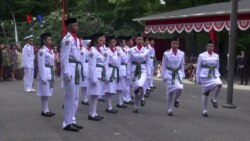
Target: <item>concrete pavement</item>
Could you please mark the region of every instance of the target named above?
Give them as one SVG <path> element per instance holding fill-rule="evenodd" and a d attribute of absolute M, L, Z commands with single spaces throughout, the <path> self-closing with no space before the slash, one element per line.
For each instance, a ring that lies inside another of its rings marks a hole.
<path fill-rule="evenodd" d="M 234 103 L 238 107 L 235 109 L 225 109 L 220 106 L 225 103 L 226 89 L 223 88 L 218 100 L 219 104 L 219 109 L 213 109 L 211 103 L 209 103 L 209 117 L 205 118 L 201 116 L 201 90 L 199 86 L 191 84 L 185 82 L 184 88 L 184 92 L 180 100 L 180 108 L 174 110 L 174 117 L 168 117 L 166 113 L 166 103 L 165 84 L 161 81 L 155 80 L 155 83 L 158 88 L 146 99 L 146 106 L 139 109 L 139 114 L 132 113 L 133 107 L 129 105 L 127 109 L 117 109 L 120 111 L 115 115 L 105 113 L 105 103 L 98 103 L 98 113 L 104 116 L 104 120 L 100 122 L 87 121 L 88 106 L 79 105 L 77 116 L 79 124 L 84 125 L 84 129 L 78 133 L 66 132 L 62 130 L 63 111 L 62 107 L 63 99 L 63 89 L 59 88 L 60 83 L 57 79 L 54 96 L 50 97 L 50 109 L 56 112 L 56 116 L 51 118 L 40 117 L 40 99 L 33 93 L 25 93 L 23 89 L 23 85 L 21 81 L 0 82 L 0 141 L 72 141 L 95 141 L 99 140 L 104 141 L 168 141 L 166 140 L 176 141 L 249 141 L 250 137 L 250 109 L 250 91 L 247 89 L 235 89 L 234 98 Z M 114 106 L 116 101 L 114 97 Z"/>

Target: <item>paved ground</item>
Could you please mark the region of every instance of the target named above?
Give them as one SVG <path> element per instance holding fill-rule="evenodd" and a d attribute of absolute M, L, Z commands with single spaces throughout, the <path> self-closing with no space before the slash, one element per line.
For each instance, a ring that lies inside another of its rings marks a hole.
<path fill-rule="evenodd" d="M 155 84 L 159 88 L 153 92 L 150 97 L 146 99 L 146 107 L 140 109 L 140 113 L 136 114 L 132 113 L 132 106 L 126 109 L 121 109 L 118 114 L 114 115 L 108 114 L 104 112 L 105 107 L 105 103 L 98 103 L 98 112 L 106 118 L 102 122 L 87 121 L 87 106 L 80 105 L 77 116 L 79 124 L 84 125 L 84 129 L 78 133 L 66 132 L 61 130 L 62 122 L 62 113 L 63 91 L 59 86 L 58 79 L 54 95 L 50 100 L 50 107 L 56 112 L 56 116 L 52 118 L 45 118 L 40 116 L 40 99 L 33 93 L 23 93 L 22 81 L 8 82 L 0 82 L 0 141 L 76 141 L 127 141 L 131 140 L 136 141 L 165 141 L 169 140 L 174 141 L 249 141 L 250 139 L 250 91 L 248 87 L 244 90 L 240 89 L 236 89 L 234 95 L 234 102 L 237 106 L 237 109 L 225 109 L 220 106 L 225 102 L 226 89 L 224 87 L 218 100 L 220 108 L 214 110 L 209 102 L 209 117 L 205 118 L 201 116 L 201 95 L 199 86 L 191 84 L 185 80 L 185 89 L 180 102 L 180 109 L 174 109 L 174 116 L 169 118 L 166 114 L 166 104 L 165 85 L 160 81 L 156 80 Z"/>

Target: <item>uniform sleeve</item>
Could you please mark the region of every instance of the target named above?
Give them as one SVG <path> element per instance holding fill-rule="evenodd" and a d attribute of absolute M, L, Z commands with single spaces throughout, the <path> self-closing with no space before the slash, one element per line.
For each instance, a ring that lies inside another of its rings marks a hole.
<path fill-rule="evenodd" d="M 150 51 L 149 51 L 146 57 L 148 57 L 145 59 L 147 59 L 146 63 L 147 62 L 146 66 L 147 64 L 146 69 L 147 67 L 147 76 L 150 77 L 151 75 L 151 64 L 150 55 Z"/>
<path fill-rule="evenodd" d="M 107 72 L 109 68 L 108 69 L 109 65 L 110 57 L 111 56 L 110 51 L 109 53 L 106 49 L 106 52 L 105 50 L 103 54 L 104 56 L 104 66 L 106 71 L 105 76 L 105 80 L 109 81 L 107 80 L 109 80 L 108 77 L 108 72 Z"/>
<path fill-rule="evenodd" d="M 42 50 L 41 49 L 37 55 L 38 67 L 38 68 L 40 76 L 40 78 L 42 81 L 46 81 L 46 77 L 45 66 L 45 52 Z"/>
<path fill-rule="evenodd" d="M 132 53 L 131 49 L 128 53 L 127 65 L 127 69 L 126 72 L 127 70 L 126 74 L 127 72 L 127 77 L 130 77 L 131 76 L 131 72 L 132 58 Z"/>
<path fill-rule="evenodd" d="M 201 65 L 202 57 L 203 56 L 199 55 L 197 63 L 196 74 L 196 80 L 198 84 L 200 81 L 200 77 Z"/>
<path fill-rule="evenodd" d="M 166 66 L 165 53 L 163 55 L 162 62 L 162 66 L 161 70 L 162 68 L 161 75 L 162 79 L 165 80 L 166 79 L 165 76 L 166 70 Z"/>
<path fill-rule="evenodd" d="M 60 60 L 61 62 L 62 76 L 65 77 L 70 77 L 70 73 L 69 62 L 69 57 L 71 46 L 71 42 L 68 40 L 63 40 L 61 43 L 61 47 L 60 58 L 61 56 Z"/>
<path fill-rule="evenodd" d="M 28 66 L 26 65 L 27 59 L 26 58 L 28 54 L 27 55 L 27 50 L 25 46 L 22 50 L 22 67 L 26 68 Z"/>
<path fill-rule="evenodd" d="M 93 51 L 92 50 L 89 54 L 89 58 L 88 56 L 89 60 L 89 81 L 93 83 L 96 83 L 98 80 L 96 72 L 96 64 L 97 54 Z"/>
<path fill-rule="evenodd" d="M 83 76 L 86 77 L 85 71 L 84 70 L 85 70 L 84 65 L 85 67 L 84 63 L 85 65 L 86 55 L 82 49 L 80 52 L 80 61 L 82 65 L 81 67 L 83 67 L 83 72 Z"/>

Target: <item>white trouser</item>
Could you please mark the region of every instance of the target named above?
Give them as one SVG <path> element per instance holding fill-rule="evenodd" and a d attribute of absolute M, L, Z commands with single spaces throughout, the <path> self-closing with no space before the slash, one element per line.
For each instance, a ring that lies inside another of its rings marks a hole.
<path fill-rule="evenodd" d="M 78 107 L 79 93 L 79 85 L 77 85 L 76 86 L 74 78 L 70 80 L 63 80 L 64 82 L 65 97 L 64 102 L 64 116 L 63 127 L 65 127 L 73 123 L 76 123 L 76 120 L 75 115 Z"/>
<path fill-rule="evenodd" d="M 24 87 L 25 91 L 31 90 L 32 88 L 34 77 L 34 69 L 32 68 L 25 68 L 24 71 L 24 78 L 23 79 L 24 83 Z"/>

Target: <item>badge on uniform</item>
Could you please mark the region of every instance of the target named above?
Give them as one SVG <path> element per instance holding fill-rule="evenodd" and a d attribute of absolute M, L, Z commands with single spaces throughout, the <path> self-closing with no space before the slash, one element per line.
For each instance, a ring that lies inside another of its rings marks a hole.
<path fill-rule="evenodd" d="M 85 53 L 81 52 L 81 56 L 82 55 Z"/>
<path fill-rule="evenodd" d="M 39 51 L 39 55 L 42 56 L 43 54 L 42 50 L 40 53 Z"/>
<path fill-rule="evenodd" d="M 106 54 L 105 52 L 104 57 L 107 57 L 107 53 Z"/>
<path fill-rule="evenodd" d="M 68 47 L 69 44 L 69 41 L 65 41 L 65 43 Z"/>
<path fill-rule="evenodd" d="M 93 57 L 93 53 L 92 53 L 89 55 L 91 59 Z"/>

